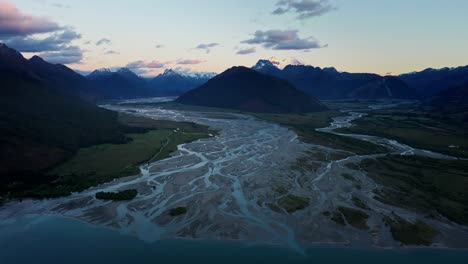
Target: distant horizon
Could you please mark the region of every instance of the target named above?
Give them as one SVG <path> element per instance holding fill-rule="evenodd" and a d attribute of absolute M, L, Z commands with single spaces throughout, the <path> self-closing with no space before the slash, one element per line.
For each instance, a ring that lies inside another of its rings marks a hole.
<path fill-rule="evenodd" d="M 105 2 L 64 0 L 57 3 L 51 0 L 0 0 L 0 41 L 18 50 L 27 58 L 37 55 L 52 63 L 64 64 L 78 72 L 91 72 L 97 69 L 126 67 L 143 77 L 154 77 L 168 69 L 184 72 L 212 72 L 219 73 L 235 65 L 251 67 L 260 59 L 275 57 L 281 60 L 295 60 L 303 64 L 322 68 L 333 67 L 340 71 L 353 73 L 362 72 L 396 76 L 405 73 L 421 71 L 428 68 L 450 68 L 468 65 L 468 53 L 464 51 L 468 43 L 468 33 L 464 27 L 468 22 L 464 9 L 468 10 L 468 2 L 460 0 L 442 2 L 417 0 L 413 1 L 378 1 L 364 0 L 352 3 L 344 0 L 290 0 L 286 1 L 270 0 L 228 2 L 211 0 L 197 1 L 161 1 L 149 2 L 144 0 Z M 184 6 L 184 13 L 179 7 Z"/>

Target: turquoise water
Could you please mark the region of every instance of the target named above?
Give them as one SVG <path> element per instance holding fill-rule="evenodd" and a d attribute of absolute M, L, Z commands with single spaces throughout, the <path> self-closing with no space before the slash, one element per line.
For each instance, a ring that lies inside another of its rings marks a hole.
<path fill-rule="evenodd" d="M 0 264 L 43 263 L 88 263 L 187 263 L 191 262 L 200 263 L 309 263 L 396 263 L 400 264 L 411 263 L 468 263 L 468 251 L 423 249 L 413 250 L 378 250 L 323 247 L 309 248 L 305 256 L 284 248 L 253 245 L 236 242 L 218 242 L 177 240 L 152 243 L 146 243 L 135 238 L 108 229 L 96 227 L 74 220 L 56 216 L 26 217 L 19 220 L 0 223 Z"/>

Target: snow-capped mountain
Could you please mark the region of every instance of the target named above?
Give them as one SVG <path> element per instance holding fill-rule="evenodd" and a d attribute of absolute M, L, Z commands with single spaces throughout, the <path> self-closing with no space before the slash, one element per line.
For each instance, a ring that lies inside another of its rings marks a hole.
<path fill-rule="evenodd" d="M 163 73 L 158 76 L 180 76 L 193 78 L 200 79 L 209 79 L 217 75 L 217 73 L 211 72 L 198 72 L 186 71 L 175 69 L 166 69 Z"/>
<path fill-rule="evenodd" d="M 406 84 L 396 77 L 385 77 L 375 74 L 338 72 L 334 67 L 323 68 L 300 64 L 297 60 L 280 60 L 273 58 L 268 60 L 259 60 L 256 65 L 252 67 L 253 70 L 287 80 L 297 88 L 312 96 L 322 99 L 366 99 L 373 98 L 400 98 L 404 99 L 411 98 L 415 96 L 413 89 L 408 88 Z M 278 66 L 290 61 L 293 63 L 285 66 L 281 69 Z"/>
<path fill-rule="evenodd" d="M 185 72 L 178 71 L 173 69 L 166 69 L 163 73 L 150 80 L 149 84 L 151 88 L 156 91 L 157 95 L 164 96 L 177 96 L 182 94 L 203 84 L 216 75 L 215 73 Z"/>
<path fill-rule="evenodd" d="M 95 70 L 85 77 L 87 77 L 89 79 L 93 79 L 104 78 L 109 76 L 113 73 L 110 69 L 106 68 L 101 68 L 103 69 L 99 69 Z"/>

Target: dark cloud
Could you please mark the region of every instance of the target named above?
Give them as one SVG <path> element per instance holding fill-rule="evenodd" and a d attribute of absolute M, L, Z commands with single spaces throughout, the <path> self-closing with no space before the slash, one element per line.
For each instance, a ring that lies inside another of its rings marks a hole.
<path fill-rule="evenodd" d="M 112 50 L 108 50 L 103 53 L 107 55 L 116 54 L 121 54 L 119 52 Z"/>
<path fill-rule="evenodd" d="M 41 57 L 45 60 L 51 63 L 67 64 L 80 63 L 83 58 L 83 51 L 77 46 L 69 46 L 57 51 L 51 51 L 40 53 L 40 57 Z"/>
<path fill-rule="evenodd" d="M 97 47 L 98 46 L 103 45 L 109 45 L 111 44 L 111 40 L 104 38 L 101 39 L 96 42 Z"/>
<path fill-rule="evenodd" d="M 249 47 L 251 48 L 240 49 L 235 53 L 239 55 L 244 55 L 251 54 L 256 52 L 256 48 L 254 47 Z"/>
<path fill-rule="evenodd" d="M 267 48 L 278 50 L 304 50 L 309 49 L 320 48 L 324 47 L 318 41 L 313 38 L 301 39 L 298 35 L 298 30 L 273 30 L 263 31 L 259 30 L 254 33 L 254 37 L 248 40 L 242 41 L 242 43 L 253 44 L 260 44 Z"/>
<path fill-rule="evenodd" d="M 183 65 L 193 65 L 203 63 L 203 61 L 194 59 L 190 60 L 192 59 L 181 59 L 176 62 L 176 64 Z"/>
<path fill-rule="evenodd" d="M 277 8 L 271 13 L 277 15 L 281 15 L 289 12 L 293 12 L 297 14 L 297 19 L 305 19 L 320 16 L 333 10 L 336 9 L 330 2 L 329 0 L 281 0 L 276 3 Z"/>
<path fill-rule="evenodd" d="M 195 47 L 195 49 L 198 49 L 206 51 L 206 53 L 208 53 L 212 50 L 211 49 L 217 46 L 219 46 L 219 44 L 217 43 L 208 43 L 206 44 L 202 43 Z"/>
<path fill-rule="evenodd" d="M 159 49 L 160 48 L 166 47 L 165 46 L 161 44 L 157 44 L 155 47 Z"/>
<path fill-rule="evenodd" d="M 21 13 L 16 7 L 10 4 L 0 0 L 0 37 L 25 36 L 33 34 L 54 32 L 60 30 L 61 28 L 58 24 L 52 21 L 45 17 L 34 16 Z"/>
<path fill-rule="evenodd" d="M 165 67 L 165 63 L 161 62 L 155 60 L 150 62 L 147 62 L 141 60 L 137 61 L 131 62 L 126 65 L 127 68 L 134 69 L 145 69 L 143 68 L 150 69 L 154 69 L 163 68 Z"/>
<path fill-rule="evenodd" d="M 38 39 L 33 37 L 28 37 L 18 36 L 7 38 L 3 40 L 6 44 L 12 47 L 21 52 L 38 52 L 59 51 L 63 49 L 68 47 L 72 41 L 81 38 L 80 34 L 70 29 L 66 29 L 60 32 L 57 32 L 48 37 L 42 39 Z"/>

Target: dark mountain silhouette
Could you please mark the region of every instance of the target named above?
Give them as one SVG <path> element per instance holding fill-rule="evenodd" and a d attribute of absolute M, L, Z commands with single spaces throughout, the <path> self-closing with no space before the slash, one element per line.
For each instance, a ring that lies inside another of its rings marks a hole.
<path fill-rule="evenodd" d="M 431 105 L 436 107 L 447 108 L 458 108 L 463 107 L 468 109 L 468 82 L 448 88 L 427 100 L 426 99 L 426 104 Z"/>
<path fill-rule="evenodd" d="M 425 97 L 430 97 L 436 95 L 440 92 L 447 88 L 457 86 L 462 84 L 468 81 L 468 66 L 464 66 L 455 68 L 449 68 L 435 69 L 429 68 L 420 72 L 409 73 L 400 75 L 399 78 L 406 82 L 410 87 L 414 89 L 418 92 L 420 96 Z"/>
<path fill-rule="evenodd" d="M 150 89 L 146 80 L 140 77 L 127 68 L 122 68 L 114 72 L 107 70 L 96 70 L 86 77 L 96 93 L 100 95 L 101 99 L 118 99 L 151 96 L 155 96 Z"/>
<path fill-rule="evenodd" d="M 464 125 L 468 125 L 468 80 L 467 82 L 454 86 L 448 88 L 424 101 L 421 107 L 433 115 L 440 116 L 445 119 L 455 120 L 455 122 L 460 123 Z"/>
<path fill-rule="evenodd" d="M 244 111 L 259 112 L 295 113 L 319 111 L 326 109 L 321 103 L 296 89 L 289 82 L 272 76 L 266 75 L 245 67 L 233 67 L 218 75 L 210 80 L 205 84 L 197 88 L 186 93 L 177 99 L 176 102 L 184 104 L 224 108 L 236 109 Z"/>
<path fill-rule="evenodd" d="M 203 84 L 207 82 L 213 75 L 209 74 L 190 76 L 184 75 L 170 69 L 167 69 L 161 74 L 157 76 L 149 81 L 149 86 L 153 94 L 160 96 L 178 96 Z"/>
<path fill-rule="evenodd" d="M 396 77 L 383 77 L 377 74 L 363 73 L 355 73 L 339 72 L 334 68 L 324 68 L 302 65 L 288 65 L 282 70 L 278 69 L 275 65 L 267 60 L 261 60 L 252 68 L 257 71 L 287 80 L 297 87 L 297 89 L 301 90 L 310 95 L 322 99 L 368 99 L 391 98 L 407 99 L 415 97 L 415 92 L 404 83 Z"/>
<path fill-rule="evenodd" d="M 18 188 L 23 188 L 22 184 L 38 183 L 48 177 L 42 172 L 71 156 L 78 148 L 104 142 L 112 142 L 117 143 L 126 141 L 117 118 L 117 113 L 100 108 L 62 91 L 62 81 L 68 78 L 78 81 L 83 80 L 67 68 L 57 65 L 47 64 L 37 57 L 27 60 L 14 50 L 2 44 L 0 51 L 0 105 L 0 194 L 3 187 L 11 189 L 10 184 L 15 183 Z M 45 72 L 56 73 L 56 76 L 48 76 Z"/>

